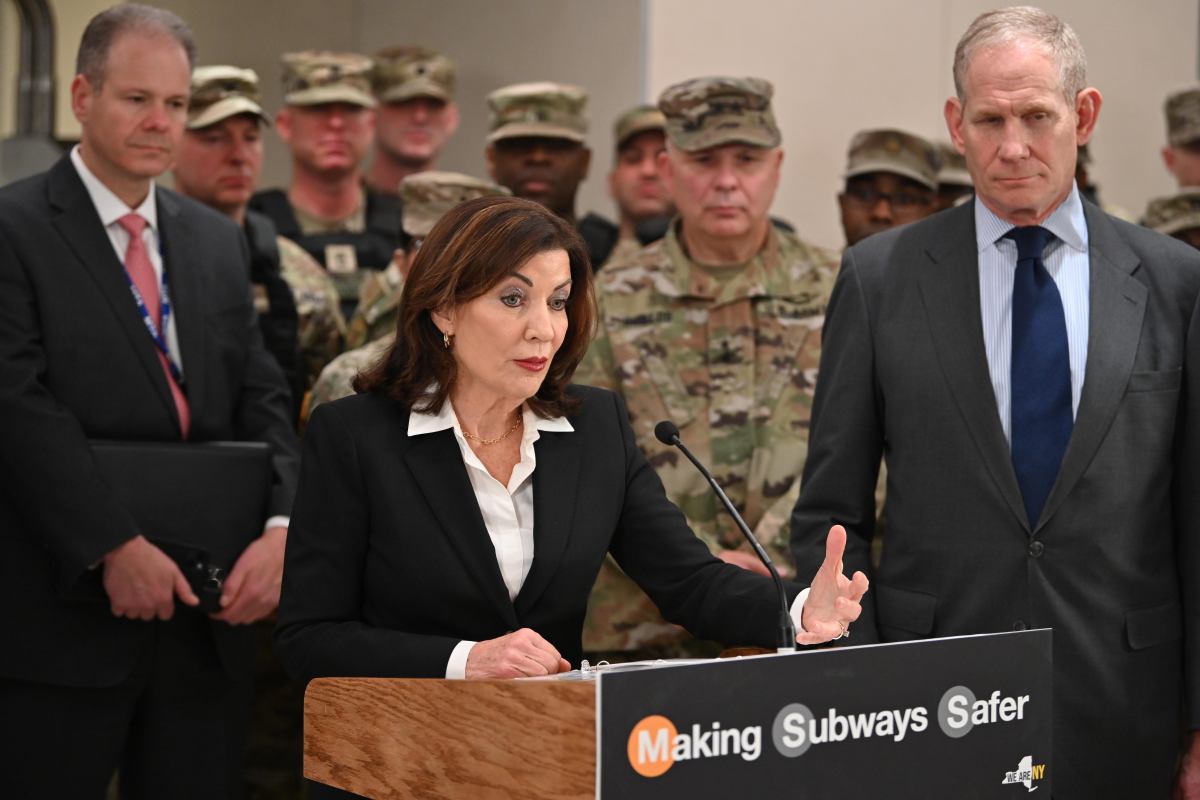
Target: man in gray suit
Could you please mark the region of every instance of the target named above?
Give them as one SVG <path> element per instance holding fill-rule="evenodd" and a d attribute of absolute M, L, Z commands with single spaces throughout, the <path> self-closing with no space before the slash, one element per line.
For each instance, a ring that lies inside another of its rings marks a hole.
<path fill-rule="evenodd" d="M 1196 797 L 1196 734 L 1190 732 L 1180 768 L 1181 731 L 1200 725 L 1200 547 L 1200 256 L 1180 243 L 1119 221 L 1081 200 L 1073 179 L 1077 149 L 1093 134 L 1102 96 L 1085 82 L 1083 51 L 1072 29 L 1039 9 L 1015 8 L 983 14 L 966 31 L 955 53 L 956 95 L 944 107 L 949 131 L 975 182 L 976 201 L 868 239 L 847 250 L 828 311 L 802 494 L 793 514 L 792 546 L 800 575 L 820 561 L 829 524 L 844 524 L 849 534 L 844 568 L 868 571 L 873 584 L 852 642 L 861 643 L 1046 627 L 1054 629 L 1054 709 L 1053 784 L 1055 798 L 1166 798 L 1174 785 L 1183 797 Z M 886 541 L 876 570 L 868 562 L 874 530 L 873 490 L 882 455 L 887 461 Z"/>

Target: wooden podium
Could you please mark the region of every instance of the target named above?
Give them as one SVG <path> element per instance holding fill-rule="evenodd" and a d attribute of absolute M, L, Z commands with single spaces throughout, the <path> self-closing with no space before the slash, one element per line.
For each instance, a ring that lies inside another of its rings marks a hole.
<path fill-rule="evenodd" d="M 593 798 L 595 794 L 596 714 L 595 681 L 463 681 L 403 679 L 317 679 L 308 684 L 304 704 L 304 774 L 307 778 L 378 800 L 419 797 L 452 800 L 459 798 Z"/>
<path fill-rule="evenodd" d="M 1052 633 L 1040 630 L 806 651 L 802 653 L 656 665 L 647 669 L 611 667 L 581 680 L 452 681 L 425 679 L 321 679 L 310 682 L 305 699 L 305 777 L 370 798 L 548 798 L 659 800 L 664 797 L 732 797 L 772 793 L 782 786 L 803 787 L 793 794 L 807 798 L 845 796 L 924 800 L 929 797 L 1012 798 L 1023 791 L 1053 792 Z"/>

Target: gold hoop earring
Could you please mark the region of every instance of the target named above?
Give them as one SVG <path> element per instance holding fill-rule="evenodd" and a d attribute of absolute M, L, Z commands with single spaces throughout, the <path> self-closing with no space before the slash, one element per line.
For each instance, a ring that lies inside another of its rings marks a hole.
<path fill-rule="evenodd" d="M 443 342 L 444 348 L 448 350 L 452 347 L 453 340 L 453 336 L 447 333 L 443 332 Z"/>

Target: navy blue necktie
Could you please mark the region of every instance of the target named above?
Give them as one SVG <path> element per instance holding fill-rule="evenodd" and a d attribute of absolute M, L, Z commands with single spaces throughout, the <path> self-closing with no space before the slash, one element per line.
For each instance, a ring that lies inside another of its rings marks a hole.
<path fill-rule="evenodd" d="M 1016 242 L 1018 250 L 1012 300 L 1011 414 L 1011 457 L 1031 528 L 1035 528 L 1046 500 L 1057 476 L 1073 427 L 1072 397 L 1068 340 L 1061 297 L 1042 260 L 1043 249 L 1055 238 L 1051 232 L 1039 226 L 1015 227 L 1004 235 Z"/>

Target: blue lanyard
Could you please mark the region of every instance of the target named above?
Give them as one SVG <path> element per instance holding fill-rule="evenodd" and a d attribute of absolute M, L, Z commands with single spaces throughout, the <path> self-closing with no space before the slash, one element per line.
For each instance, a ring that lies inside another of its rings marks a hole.
<path fill-rule="evenodd" d="M 182 388 L 184 384 L 182 370 L 171 356 L 164 334 L 169 328 L 171 309 L 166 268 L 164 258 L 161 276 L 160 308 L 161 328 L 153 323 L 142 295 L 133 281 L 127 267 L 122 264 L 130 289 L 145 326 L 157 348 L 164 355 L 169 370 L 176 383 Z"/>

